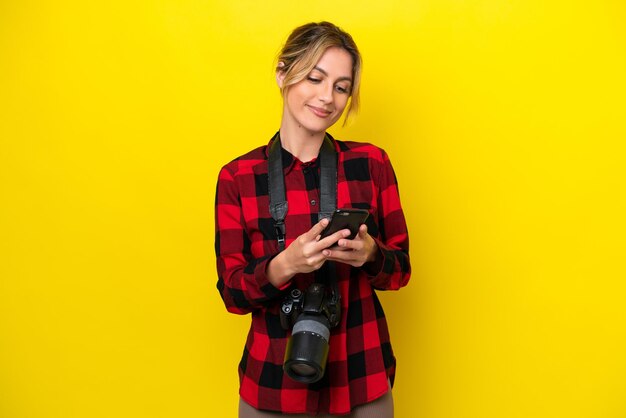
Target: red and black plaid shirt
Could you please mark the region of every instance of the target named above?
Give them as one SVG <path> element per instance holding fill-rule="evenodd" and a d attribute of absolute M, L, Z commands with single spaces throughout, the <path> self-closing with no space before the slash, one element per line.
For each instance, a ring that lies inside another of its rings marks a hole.
<path fill-rule="evenodd" d="M 384 313 L 374 290 L 396 290 L 406 285 L 410 276 L 407 227 L 400 203 L 396 178 L 387 154 L 381 149 L 370 144 L 332 140 L 338 154 L 337 208 L 363 208 L 369 210 L 368 233 L 376 240 L 379 250 L 375 261 L 358 268 L 336 262 L 338 282 L 341 295 L 341 320 L 339 325 L 331 330 L 329 355 L 325 376 L 316 383 L 306 384 L 293 381 L 283 371 L 284 352 L 290 332 L 282 329 L 279 318 L 279 305 L 290 287 L 276 288 L 267 280 L 266 265 L 279 252 L 269 207 L 268 184 L 268 146 L 259 147 L 225 165 L 219 173 L 216 196 L 216 248 L 219 291 L 228 311 L 238 314 L 252 313 L 252 322 L 239 368 L 241 398 L 255 408 L 286 413 L 316 413 L 346 414 L 358 405 L 370 402 L 388 391 L 388 379 L 393 385 L 395 362 Z M 303 163 L 282 149 L 286 192 L 289 208 L 286 218 L 286 246 L 317 223 L 319 203 L 319 160 Z M 295 275 L 290 283 L 303 291 L 315 280 L 313 273 Z"/>

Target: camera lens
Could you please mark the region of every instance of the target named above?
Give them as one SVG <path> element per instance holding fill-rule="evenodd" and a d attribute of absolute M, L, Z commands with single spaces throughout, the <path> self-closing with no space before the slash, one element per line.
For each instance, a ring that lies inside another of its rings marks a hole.
<path fill-rule="evenodd" d="M 330 325 L 327 318 L 323 315 L 302 314 L 298 318 L 293 327 L 292 335 L 288 342 L 285 354 L 284 369 L 286 374 L 294 380 L 305 383 L 312 383 L 318 381 L 323 377 L 329 349 Z"/>
<path fill-rule="evenodd" d="M 291 365 L 291 371 L 299 376 L 305 377 L 309 376 L 313 376 L 316 372 L 315 368 L 303 363 L 295 363 Z"/>

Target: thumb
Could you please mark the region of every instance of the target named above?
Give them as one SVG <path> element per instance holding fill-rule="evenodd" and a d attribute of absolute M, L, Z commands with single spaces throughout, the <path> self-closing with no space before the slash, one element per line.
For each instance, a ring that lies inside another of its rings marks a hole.
<path fill-rule="evenodd" d="M 365 239 L 368 234 L 368 229 L 366 224 L 362 224 L 359 228 L 358 234 L 360 238 Z"/>

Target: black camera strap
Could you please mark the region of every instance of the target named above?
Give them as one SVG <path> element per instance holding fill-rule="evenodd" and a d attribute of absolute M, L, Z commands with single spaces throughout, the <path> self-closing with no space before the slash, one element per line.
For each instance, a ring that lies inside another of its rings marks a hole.
<path fill-rule="evenodd" d="M 272 140 L 268 155 L 268 174 L 269 206 L 270 213 L 274 221 L 274 227 L 276 234 L 278 243 L 279 251 L 283 251 L 285 247 L 285 236 L 286 230 L 284 222 L 288 208 L 288 203 L 286 200 L 286 196 L 283 167 L 282 150 L 279 133 L 277 133 Z"/>
<path fill-rule="evenodd" d="M 285 249 L 285 225 L 284 220 L 288 210 L 288 205 L 285 188 L 281 144 L 279 133 L 277 133 L 273 139 L 270 147 L 268 161 L 268 176 L 270 205 L 269 209 L 274 222 L 274 226 L 280 251 Z M 320 209 L 318 215 L 318 221 L 324 218 L 330 218 L 336 207 L 337 181 L 337 154 L 330 138 L 326 134 L 319 153 L 320 163 Z"/>
<path fill-rule="evenodd" d="M 274 226 L 280 251 L 285 250 L 285 218 L 288 211 L 288 203 L 286 199 L 281 142 L 279 131 L 272 140 L 268 154 L 269 211 L 274 221 Z M 330 218 L 336 208 L 337 186 L 337 154 L 330 136 L 326 134 L 319 152 L 320 166 L 320 203 L 318 217 L 318 221 L 324 218 Z M 334 262 L 327 262 L 325 267 L 331 290 L 331 298 L 339 308 L 339 295 Z"/>

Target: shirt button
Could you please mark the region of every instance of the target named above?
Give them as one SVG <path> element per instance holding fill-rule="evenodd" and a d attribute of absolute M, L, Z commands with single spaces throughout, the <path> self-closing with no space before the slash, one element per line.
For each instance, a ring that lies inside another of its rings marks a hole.
<path fill-rule="evenodd" d="M 313 207 L 314 206 L 316 205 L 316 201 L 315 200 L 311 200 L 310 203 Z"/>

